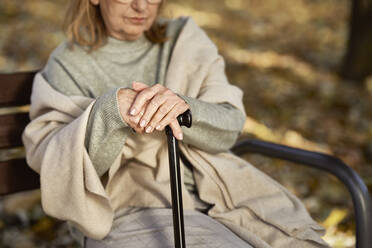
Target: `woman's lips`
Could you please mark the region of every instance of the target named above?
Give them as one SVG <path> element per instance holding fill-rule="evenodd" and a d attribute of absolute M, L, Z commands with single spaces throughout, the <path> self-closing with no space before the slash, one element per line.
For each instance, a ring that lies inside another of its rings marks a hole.
<path fill-rule="evenodd" d="M 144 23 L 146 19 L 147 18 L 139 17 L 133 17 L 129 18 L 129 19 L 131 23 L 139 25 Z"/>

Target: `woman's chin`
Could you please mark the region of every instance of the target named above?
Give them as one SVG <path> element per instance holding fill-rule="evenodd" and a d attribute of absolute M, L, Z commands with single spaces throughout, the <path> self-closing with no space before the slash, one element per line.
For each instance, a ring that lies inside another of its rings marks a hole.
<path fill-rule="evenodd" d="M 122 32 L 115 34 L 110 35 L 117 39 L 122 40 L 133 41 L 138 39 L 143 35 L 144 31 L 140 30 L 142 31 L 132 32 Z"/>

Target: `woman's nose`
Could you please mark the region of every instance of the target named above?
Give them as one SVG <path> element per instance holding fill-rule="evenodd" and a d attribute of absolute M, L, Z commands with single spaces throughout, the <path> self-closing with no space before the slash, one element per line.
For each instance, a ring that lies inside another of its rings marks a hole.
<path fill-rule="evenodd" d="M 146 9 L 148 2 L 147 4 L 147 0 L 133 0 L 132 3 L 132 8 L 140 12 L 144 11 Z"/>

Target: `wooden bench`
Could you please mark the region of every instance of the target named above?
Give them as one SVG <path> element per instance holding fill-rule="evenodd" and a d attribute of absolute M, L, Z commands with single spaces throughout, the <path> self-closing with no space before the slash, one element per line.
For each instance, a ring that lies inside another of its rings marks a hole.
<path fill-rule="evenodd" d="M 281 159 L 313 167 L 327 172 L 337 177 L 348 189 L 352 197 L 354 207 L 356 222 L 356 236 L 357 248 L 367 248 L 372 247 L 372 208 L 370 196 L 367 188 L 356 172 L 337 158 L 327 155 L 303 150 L 267 142 L 256 140 L 244 140 L 236 144 L 232 149 L 237 155 L 241 155 L 245 153 L 258 153 L 269 157 Z M 4 161 L 0 161 L 0 195 L 4 195 L 32 189 L 40 188 L 39 175 L 32 170 L 27 164 L 24 158 L 17 158 Z M 8 74 L 0 74 L 0 108 L 9 107 L 17 109 L 23 106 L 29 105 L 33 79 L 36 72 L 27 72 Z M 22 144 L 21 137 L 23 130 L 29 121 L 28 113 L 24 110 L 28 107 L 23 107 L 23 110 L 13 113 L 8 113 L 0 115 L 0 150 L 11 149 L 16 149 L 23 146 Z"/>
<path fill-rule="evenodd" d="M 35 189 L 40 187 L 39 179 L 39 175 L 33 171 L 30 167 L 28 167 L 24 158 L 18 158 L 5 161 L 0 161 L 0 194 L 2 195 L 27 190 Z M 20 107 L 29 105 L 33 79 L 35 72 L 25 72 L 27 73 L 5 74 L 0 74 L 0 108 L 7 107 Z M 0 115 L 0 149 L 13 149 L 23 146 L 21 138 L 23 130 L 29 121 L 28 113 L 19 112 L 14 114 L 8 113 L 10 114 Z"/>

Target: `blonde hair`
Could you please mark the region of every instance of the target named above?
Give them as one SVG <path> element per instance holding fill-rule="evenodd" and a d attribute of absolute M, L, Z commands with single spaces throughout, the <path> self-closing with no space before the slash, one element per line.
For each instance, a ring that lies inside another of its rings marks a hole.
<path fill-rule="evenodd" d="M 105 45 L 108 37 L 107 31 L 100 11 L 99 6 L 91 4 L 89 0 L 70 0 L 68 6 L 64 22 L 64 30 L 70 45 L 72 47 L 74 43 L 86 47 L 88 47 L 89 51 L 93 51 Z M 158 16 L 149 30 L 145 31 L 145 37 L 153 43 L 163 43 L 167 40 L 166 33 L 167 25 L 158 23 L 157 20 Z M 165 0 L 160 3 L 158 14 L 160 13 L 165 3 Z"/>

